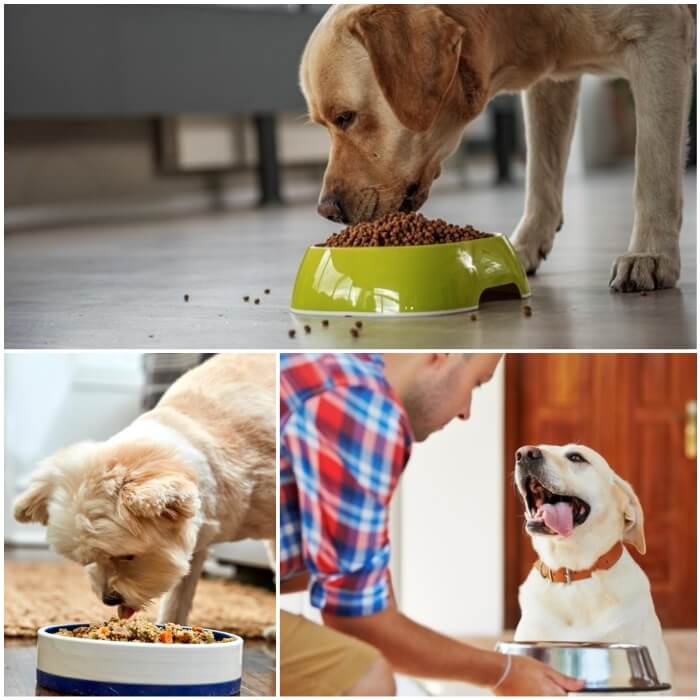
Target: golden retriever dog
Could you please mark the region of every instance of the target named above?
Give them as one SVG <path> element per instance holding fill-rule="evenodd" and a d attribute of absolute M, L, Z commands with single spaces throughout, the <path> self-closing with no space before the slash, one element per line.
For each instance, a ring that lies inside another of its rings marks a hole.
<path fill-rule="evenodd" d="M 155 408 L 106 441 L 79 443 L 59 451 L 42 462 L 27 489 L 15 502 L 14 515 L 19 522 L 38 522 L 47 526 L 47 540 L 55 551 L 85 566 L 94 592 L 105 604 L 119 606 L 118 615 L 124 619 L 162 595 L 158 621 L 185 624 L 210 543 L 252 538 L 274 540 L 276 531 L 276 367 L 274 355 L 223 354 L 212 358 L 179 378 L 166 392 Z"/>
<path fill-rule="evenodd" d="M 671 683 L 671 666 L 646 575 L 621 543 L 626 541 L 644 555 L 646 551 L 642 505 L 630 485 L 616 474 L 601 455 L 586 446 L 570 444 L 563 446 L 542 445 L 521 447 L 516 454 L 515 481 L 524 504 L 526 526 L 539 560 L 519 590 L 521 617 L 514 638 L 520 641 L 573 641 L 641 644 L 648 648 L 660 681 Z"/>
<path fill-rule="evenodd" d="M 318 205 L 319 214 L 332 220 L 354 224 L 393 212 L 418 210 L 428 198 L 432 182 L 440 175 L 442 162 L 456 149 L 465 126 L 481 112 L 492 97 L 503 92 L 523 91 L 528 143 L 527 188 L 524 213 L 511 239 L 527 271 L 533 274 L 552 249 L 555 234 L 563 225 L 563 182 L 575 120 L 581 75 L 589 73 L 619 76 L 629 81 L 636 106 L 637 131 L 634 222 L 628 250 L 613 262 L 610 286 L 617 291 L 650 290 L 675 286 L 680 274 L 679 236 L 682 217 L 682 177 L 692 69 L 695 58 L 695 6 L 683 5 L 339 5 L 328 11 L 310 37 L 301 60 L 300 81 L 311 119 L 329 129 L 331 140 L 330 156 Z"/>

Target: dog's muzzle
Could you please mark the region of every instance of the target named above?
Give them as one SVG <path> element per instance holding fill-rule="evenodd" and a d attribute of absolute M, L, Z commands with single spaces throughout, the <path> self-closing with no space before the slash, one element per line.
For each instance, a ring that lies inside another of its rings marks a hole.
<path fill-rule="evenodd" d="M 516 450 L 516 463 L 527 469 L 535 465 L 539 465 L 544 462 L 544 458 L 540 449 L 534 446 L 526 445 Z"/>
<path fill-rule="evenodd" d="M 563 492 L 549 481 L 545 472 L 546 463 L 542 451 L 536 447 L 527 445 L 520 448 L 516 453 L 516 476 L 518 487 L 526 509 L 526 529 L 532 534 L 552 535 L 557 534 L 566 536 L 576 527 L 583 524 L 592 510 L 587 502 L 571 494 Z"/>
<path fill-rule="evenodd" d="M 124 601 L 122 596 L 118 593 L 114 591 L 110 591 L 102 593 L 102 600 L 105 605 L 111 606 L 122 605 Z"/>

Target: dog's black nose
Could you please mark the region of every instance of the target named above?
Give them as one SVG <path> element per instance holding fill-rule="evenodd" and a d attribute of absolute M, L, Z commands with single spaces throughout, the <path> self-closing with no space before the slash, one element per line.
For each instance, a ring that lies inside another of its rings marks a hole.
<path fill-rule="evenodd" d="M 335 222 L 342 223 L 349 223 L 341 202 L 337 195 L 333 194 L 328 194 L 320 202 L 317 208 L 318 213 L 323 217 Z"/>
<path fill-rule="evenodd" d="M 540 449 L 534 446 L 528 445 L 520 447 L 516 452 L 515 457 L 517 463 L 530 463 L 539 461 L 544 458 Z"/>
<path fill-rule="evenodd" d="M 114 591 L 102 593 L 102 600 L 104 604 L 112 606 L 119 605 L 123 604 L 124 601 L 121 595 Z"/>

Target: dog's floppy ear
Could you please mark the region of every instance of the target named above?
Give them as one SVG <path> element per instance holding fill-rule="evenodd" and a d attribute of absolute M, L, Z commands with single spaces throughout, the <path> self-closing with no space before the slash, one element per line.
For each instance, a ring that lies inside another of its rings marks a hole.
<path fill-rule="evenodd" d="M 147 477 L 131 480 L 124 485 L 120 493 L 120 504 L 137 517 L 150 518 L 162 517 L 174 521 L 193 517 L 199 508 L 200 500 L 195 486 L 192 481 L 180 475 L 175 474 L 167 475 L 153 475 Z"/>
<path fill-rule="evenodd" d="M 399 121 L 407 128 L 417 132 L 428 130 L 434 122 L 457 72 L 464 29 L 435 6 L 407 5 L 370 5 L 360 9 L 349 17 L 349 30 L 363 45 L 368 53 L 381 90 Z"/>
<path fill-rule="evenodd" d="M 631 544 L 642 554 L 646 554 L 646 546 L 644 534 L 644 516 L 642 507 L 639 499 L 630 484 L 615 474 L 615 484 L 620 491 L 622 498 L 622 504 L 625 529 L 623 539 Z"/>
<path fill-rule="evenodd" d="M 87 464 L 99 448 L 99 444 L 91 441 L 83 441 L 61 449 L 42 461 L 33 475 L 27 490 L 14 501 L 14 518 L 20 522 L 37 522 L 46 525 L 48 521 L 48 504 L 55 487 L 62 484 L 67 474 L 74 474 Z"/>
<path fill-rule="evenodd" d="M 48 462 L 41 465 L 38 471 L 34 474 L 28 487 L 23 493 L 18 496 L 14 502 L 14 518 L 21 523 L 37 522 L 46 525 L 48 521 L 48 502 L 53 490 L 53 479 L 54 465 Z"/>
<path fill-rule="evenodd" d="M 112 455 L 107 471 L 106 488 L 108 492 L 114 493 L 118 500 L 118 508 L 124 509 L 137 518 L 163 518 L 173 521 L 190 518 L 196 514 L 200 507 L 200 500 L 196 476 L 193 470 L 179 459 L 172 451 L 135 445 L 121 447 Z"/>

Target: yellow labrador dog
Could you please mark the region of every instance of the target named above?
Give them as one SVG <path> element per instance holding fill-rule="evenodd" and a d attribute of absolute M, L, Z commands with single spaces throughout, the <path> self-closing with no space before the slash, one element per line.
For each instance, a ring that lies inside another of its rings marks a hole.
<path fill-rule="evenodd" d="M 480 113 L 491 98 L 501 92 L 524 91 L 528 153 L 526 209 L 511 239 L 527 271 L 534 272 L 552 249 L 555 233 L 563 226 L 563 182 L 574 125 L 581 76 L 586 73 L 616 75 L 629 80 L 637 111 L 635 217 L 628 251 L 613 263 L 610 286 L 617 291 L 649 290 L 675 286 L 680 272 L 679 234 L 682 216 L 682 171 L 692 66 L 695 60 L 695 5 L 541 5 L 340 5 L 329 10 L 310 37 L 301 61 L 300 80 L 312 120 L 327 127 L 331 136 L 331 150 L 318 207 L 319 214 L 332 220 L 353 223 L 374 219 L 391 212 L 418 210 L 426 200 L 443 162 L 457 147 L 464 127 Z"/>
<path fill-rule="evenodd" d="M 515 640 L 580 641 L 628 643 L 647 645 L 661 682 L 671 683 L 671 666 L 651 594 L 649 580 L 622 543 L 627 541 L 642 554 L 646 551 L 642 507 L 630 484 L 619 477 L 599 454 L 587 447 L 579 445 L 551 446 L 522 446 L 516 453 L 515 480 L 525 507 L 526 529 L 540 558 L 519 590 L 519 599 L 522 616 L 515 633 Z"/>

